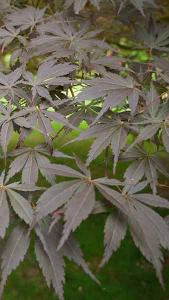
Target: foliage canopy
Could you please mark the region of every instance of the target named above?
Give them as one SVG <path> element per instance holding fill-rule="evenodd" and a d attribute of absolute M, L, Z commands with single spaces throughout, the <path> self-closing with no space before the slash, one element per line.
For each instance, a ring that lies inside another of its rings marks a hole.
<path fill-rule="evenodd" d="M 0 8 L 2 16 L 0 32 L 1 61 L 0 70 L 0 143 L 1 147 L 0 204 L 0 237 L 5 240 L 2 251 L 0 295 L 2 295 L 7 278 L 25 257 L 34 235 L 36 257 L 48 285 L 53 287 L 60 300 L 64 299 L 63 287 L 65 279 L 64 258 L 72 260 L 84 270 L 96 283 L 100 284 L 85 262 L 80 246 L 73 233 L 82 222 L 94 214 L 105 214 L 107 217 L 104 230 L 105 235 L 104 240 L 105 250 L 100 267 L 107 263 L 112 255 L 120 246 L 128 229 L 135 244 L 144 256 L 154 267 L 160 283 L 164 285 L 162 273 L 162 264 L 164 260 L 162 248 L 169 250 L 169 234 L 168 217 L 164 217 L 169 207 L 169 202 L 161 193 L 161 188 L 166 186 L 169 175 L 169 86 L 169 29 L 163 17 L 165 6 L 154 0 L 102 0 L 31 1 L 6 1 L 0 0 Z M 79 130 L 79 135 L 68 143 L 78 142 L 92 138 L 92 144 L 85 162 L 73 153 L 65 154 L 53 145 L 74 130 Z M 105 173 L 101 178 L 93 176 L 92 162 L 104 151 L 105 155 L 104 165 Z M 26 140 L 34 130 L 40 132 L 44 138 L 44 143 L 35 147 L 27 147 Z M 123 178 L 116 178 L 118 165 L 127 162 Z M 10 143 L 14 132 L 18 135 L 15 147 L 11 150 Z M 84 120 L 88 127 L 80 132 L 80 125 Z M 57 121 L 62 127 L 56 131 L 53 125 Z M 65 162 L 61 164 L 54 158 L 62 158 Z M 75 168 L 69 167 L 69 160 L 73 161 Z M 111 165 L 112 171 L 109 175 L 107 165 Z M 42 176 L 46 179 L 43 187 L 41 183 Z M 7 227 L 10 235 L 6 238 Z"/>

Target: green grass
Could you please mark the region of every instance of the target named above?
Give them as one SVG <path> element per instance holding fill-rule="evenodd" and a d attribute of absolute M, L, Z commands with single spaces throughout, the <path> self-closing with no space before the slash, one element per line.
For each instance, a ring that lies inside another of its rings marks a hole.
<path fill-rule="evenodd" d="M 165 300 L 169 299 L 169 256 L 166 256 L 166 260 L 164 268 L 164 278 L 166 286 L 166 290 L 162 289 L 156 277 L 155 272 L 151 265 L 145 260 L 133 243 L 129 233 L 127 237 L 123 242 L 121 248 L 113 255 L 110 261 L 101 271 L 97 269 L 103 253 L 103 230 L 105 219 L 104 215 L 91 217 L 80 226 L 75 234 L 79 241 L 84 252 L 85 257 L 91 269 L 96 275 L 101 283 L 101 287 L 94 283 L 81 269 L 71 262 L 66 261 L 66 273 L 65 296 L 65 300 Z M 48 289 L 45 281 L 38 267 L 32 245 L 31 250 L 28 254 L 25 260 L 12 274 L 8 280 L 2 300 L 57 300 L 57 297 L 52 290 Z M 91 141 L 84 141 L 77 143 L 70 144 L 62 148 L 61 145 L 78 134 L 76 131 L 67 137 L 58 139 L 55 146 L 66 153 L 75 153 L 85 160 Z M 92 164 L 92 168 L 94 176 L 104 176 L 104 155 L 100 155 Z M 39 143 L 43 143 L 43 138 L 39 133 L 33 132 L 26 142 L 27 145 L 34 146 Z M 117 177 L 121 178 L 125 165 L 119 165 L 117 172 Z M 16 134 L 10 144 L 11 149 L 16 142 Z M 74 166 L 74 162 L 66 160 L 72 166 Z M 110 163 L 109 169 L 110 175 L 112 168 Z M 64 163 L 64 160 L 57 159 L 57 161 Z M 55 129 L 58 129 L 58 125 L 54 124 Z M 82 129 L 85 128 L 83 123 Z"/>

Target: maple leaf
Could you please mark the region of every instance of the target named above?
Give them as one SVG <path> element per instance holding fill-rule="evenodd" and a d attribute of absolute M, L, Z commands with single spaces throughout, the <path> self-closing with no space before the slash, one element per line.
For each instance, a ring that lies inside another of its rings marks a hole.
<path fill-rule="evenodd" d="M 52 285 L 59 297 L 59 299 L 63 299 L 63 286 L 65 274 L 64 267 L 65 269 L 64 257 L 66 257 L 74 262 L 83 269 L 85 273 L 91 277 L 98 285 L 99 282 L 89 269 L 88 266 L 83 257 L 83 254 L 78 243 L 75 239 L 71 233 L 70 237 L 69 237 L 61 251 L 56 251 L 57 246 L 59 242 L 62 232 L 62 226 L 60 223 L 56 224 L 50 230 L 50 217 L 46 223 L 39 223 L 35 228 L 36 239 L 35 242 L 35 251 L 37 260 L 42 271 L 46 279 L 48 286 Z M 3 248 L 1 270 L 2 268 L 2 276 L 0 284 L 0 296 L 2 294 L 7 278 L 11 273 L 19 264 L 24 258 L 28 250 L 30 244 L 31 238 L 30 231 L 27 226 L 19 223 L 13 230 L 9 236 Z"/>
<path fill-rule="evenodd" d="M 160 245 L 169 250 L 169 232 L 166 224 L 162 217 L 150 208 L 148 206 L 163 207 L 169 208 L 169 202 L 161 197 L 149 194 L 139 194 L 137 193 L 147 185 L 147 182 L 143 182 L 133 185 L 128 185 L 123 188 L 122 194 L 108 187 L 109 186 L 115 186 L 124 184 L 117 180 L 104 178 L 91 179 L 90 175 L 81 161 L 76 162 L 81 169 L 83 166 L 83 172 L 81 175 L 81 179 L 60 183 L 49 189 L 43 194 L 38 201 L 37 208 L 37 214 L 38 218 L 41 218 L 53 211 L 64 205 L 65 209 L 65 223 L 62 237 L 57 247 L 61 250 L 71 231 L 74 231 L 84 218 L 85 219 L 91 213 L 94 207 L 95 197 L 94 188 L 96 187 L 106 199 L 112 203 L 125 217 L 130 229 L 136 244 L 140 249 L 143 254 L 154 266 L 161 284 L 163 284 L 161 272 L 161 268 L 162 254 L 160 250 Z M 115 244 L 113 244 L 114 238 L 109 242 L 110 238 L 110 231 L 106 239 L 106 245 L 109 243 L 109 245 L 105 255 L 105 262 L 109 258 L 113 250 L 115 250 L 119 247 L 121 240 L 124 236 L 126 230 L 123 231 L 118 227 L 122 225 L 117 223 L 117 230 L 120 230 L 121 236 L 115 237 Z M 66 172 L 66 166 L 59 166 L 57 174 L 70 176 L 70 171 L 74 177 L 80 177 L 79 173 L 77 173 L 69 168 Z M 75 215 L 74 204 L 76 203 L 78 208 Z M 148 228 L 145 225 L 145 213 L 147 218 L 146 220 Z M 138 232 L 141 232 L 142 239 L 139 238 Z M 152 241 L 150 238 L 151 234 L 153 237 Z M 86 173 L 86 177 L 84 177 L 83 173 Z"/>
<path fill-rule="evenodd" d="M 93 100 L 102 97 L 104 98 L 103 106 L 101 111 L 98 116 L 97 119 L 110 108 L 113 108 L 121 104 L 124 100 L 128 99 L 129 104 L 132 114 L 134 114 L 136 110 L 139 98 L 140 91 L 139 90 L 136 86 L 136 82 L 130 77 L 124 78 L 116 74 L 110 73 L 111 72 L 106 72 L 103 78 L 97 78 L 90 80 L 84 82 L 91 86 L 89 87 L 84 88 L 81 93 L 77 95 L 76 102 L 81 102 L 87 100 Z"/>
<path fill-rule="evenodd" d="M 7 155 L 11 157 L 16 157 L 12 162 L 10 165 L 9 170 L 7 175 L 7 179 L 9 179 L 19 172 L 22 171 L 22 183 L 30 184 L 34 184 L 37 182 L 38 178 L 38 174 L 39 170 L 40 172 L 46 179 L 48 181 L 51 183 L 55 183 L 55 174 L 52 174 L 53 169 L 53 165 L 48 158 L 50 154 L 48 150 L 44 147 L 40 146 L 37 146 L 33 148 L 24 147 L 19 149 L 14 150 Z M 71 158 L 72 157 L 66 155 L 63 153 L 56 150 L 55 150 L 52 156 L 59 157 Z"/>
<path fill-rule="evenodd" d="M 143 113 L 140 114 L 133 123 L 137 124 L 140 128 L 140 132 L 134 141 L 128 148 L 126 151 L 129 151 L 132 147 L 141 142 L 152 138 L 160 131 L 160 133 L 162 137 L 163 144 L 166 150 L 169 151 L 169 110 L 168 101 L 161 105 L 160 97 L 156 91 L 156 90 L 153 85 L 152 85 L 150 89 L 146 95 L 144 96 L 146 103 L 144 110 L 143 108 Z"/>
<path fill-rule="evenodd" d="M 9 25 L 6 25 L 6 27 L 1 27 L 0 30 L 0 45 L 2 46 L 2 50 L 3 52 L 5 48 L 12 42 L 16 39 L 17 40 L 22 44 L 25 45 L 26 43 L 26 39 L 22 36 L 20 34 L 20 29 L 17 29 Z"/>
<path fill-rule="evenodd" d="M 102 183 L 104 185 L 122 185 L 118 180 L 105 178 L 100 178 L 95 180 L 91 179 L 90 171 L 80 159 L 76 157 L 76 163 L 81 172 L 76 171 L 73 169 L 64 165 L 55 165 L 55 174 L 61 176 L 66 176 L 70 177 L 77 178 L 70 181 L 61 182 L 52 186 L 43 193 L 38 200 L 36 210 L 36 221 L 38 221 L 63 206 L 64 206 L 65 210 L 64 217 L 65 223 L 63 231 L 63 235 L 59 243 L 58 248 L 61 249 L 65 242 L 68 238 L 71 232 L 75 230 L 80 224 L 84 220 L 92 213 L 95 207 L 96 202 L 95 198 L 96 198 L 94 189 L 95 181 Z"/>
<path fill-rule="evenodd" d="M 147 28 L 138 28 L 137 33 L 137 38 L 148 48 L 152 50 L 165 51 L 163 52 L 169 51 L 169 32 L 168 30 L 169 28 L 162 24 L 155 23 L 154 20 L 150 19 L 148 23 L 148 24 Z"/>
<path fill-rule="evenodd" d="M 104 49 L 109 49 L 108 45 L 103 41 L 96 39 L 96 36 L 101 32 L 98 30 L 90 31 L 89 23 L 83 24 L 84 25 L 77 30 L 72 24 L 73 23 L 68 22 L 62 18 L 57 21 L 52 21 L 38 27 L 38 29 L 40 36 L 32 40 L 29 46 L 31 48 L 39 49 L 39 47 L 46 45 L 46 53 L 58 51 L 61 48 L 70 50 L 75 57 L 80 61 L 86 56 L 86 51 L 90 51 L 97 48 Z M 56 45 L 54 49 L 54 44 Z"/>
<path fill-rule="evenodd" d="M 114 55 L 110 56 L 106 55 L 103 56 L 103 51 L 100 50 L 102 49 L 97 49 L 93 52 L 91 54 L 90 52 L 88 56 L 84 56 L 83 63 L 82 61 L 83 67 L 88 72 L 90 72 L 94 70 L 98 73 L 102 74 L 106 73 L 107 68 L 108 69 L 115 70 L 123 70 L 127 69 L 123 66 L 123 64 L 125 61 L 126 60 L 122 58 Z"/>
<path fill-rule="evenodd" d="M 80 141 L 91 138 L 95 138 L 95 140 L 91 147 L 91 148 L 88 154 L 87 165 L 89 165 L 92 160 L 93 160 L 100 154 L 109 146 L 111 146 L 112 151 L 114 155 L 114 164 L 113 171 L 115 172 L 116 167 L 120 153 L 120 152 L 125 146 L 127 141 L 127 137 L 129 128 L 128 126 L 128 122 L 123 121 L 120 117 L 116 116 L 117 117 L 114 117 L 112 121 L 108 119 L 104 119 L 98 124 L 92 126 L 84 132 L 83 132 L 75 139 L 69 142 L 71 142 L 71 143 L 75 141 Z"/>
<path fill-rule="evenodd" d="M 40 131 L 44 136 L 47 143 L 53 148 L 52 145 L 52 137 L 53 129 L 52 124 L 53 120 L 55 123 L 56 121 L 65 126 L 63 128 L 76 129 L 69 121 L 66 117 L 59 112 L 54 110 L 48 110 L 48 105 L 40 104 L 38 105 L 33 106 L 29 107 L 31 108 L 30 112 L 27 117 L 26 120 L 30 125 L 32 128 L 36 128 L 36 130 Z"/>
<path fill-rule="evenodd" d="M 23 92 L 22 91 L 19 87 L 20 83 L 21 85 L 22 68 L 18 68 L 8 74 L 4 74 L 0 72 L 0 97 L 8 97 L 14 99 L 14 96 L 18 96 L 21 97 L 23 96 Z"/>
<path fill-rule="evenodd" d="M 6 15 L 5 20 L 7 25 L 9 25 L 20 29 L 21 30 L 25 30 L 29 28 L 32 30 L 37 24 L 43 20 L 43 17 L 46 9 L 41 9 L 30 6 L 25 7 L 27 8 L 20 9 L 16 9 L 12 12 Z"/>
<path fill-rule="evenodd" d="M 124 177 L 126 181 L 126 184 L 135 184 L 139 182 L 143 177 L 146 177 L 148 182 L 149 182 L 154 194 L 157 192 L 158 179 L 159 175 L 158 173 L 160 173 L 167 177 L 169 176 L 168 172 L 168 168 L 164 158 L 162 157 L 161 152 L 158 152 L 157 147 L 153 144 L 149 145 L 149 150 L 144 147 L 140 145 L 138 145 L 133 148 L 129 151 L 123 154 L 121 154 L 120 159 L 123 161 L 128 161 L 132 160 L 133 161 L 126 170 L 124 174 Z"/>
<path fill-rule="evenodd" d="M 67 75 L 75 69 L 75 66 L 68 64 L 70 63 L 56 64 L 56 61 L 48 61 L 41 64 L 38 69 L 36 76 L 35 76 L 30 72 L 26 71 L 23 75 L 24 79 L 26 80 L 22 82 L 27 85 L 32 86 L 32 94 L 34 99 L 37 94 L 40 96 L 48 100 L 53 104 L 52 99 L 48 90 L 46 87 L 52 85 L 58 86 L 62 86 L 66 84 L 70 84 L 71 83 L 70 78 L 69 78 L 64 75 Z"/>
<path fill-rule="evenodd" d="M 166 249 L 169 249 L 169 229 L 164 219 L 150 207 L 162 207 L 169 208 L 169 201 L 156 195 L 137 193 L 145 187 L 147 183 L 143 182 L 135 185 L 131 185 L 127 189 L 124 187 L 122 194 L 108 187 L 103 186 L 99 183 L 96 183 L 98 189 L 105 198 L 109 201 L 119 210 L 123 217 L 114 223 L 116 227 L 110 225 L 114 222 L 110 216 L 106 224 L 105 231 L 105 238 L 106 250 L 102 264 L 108 260 L 113 251 L 117 250 L 120 245 L 121 240 L 123 239 L 126 231 L 126 227 L 125 223 L 127 222 L 134 241 L 136 245 L 149 262 L 152 263 L 156 270 L 157 275 L 161 284 L 163 285 L 162 270 L 163 255 L 161 251 L 161 246 Z M 119 232 L 117 237 L 117 231 Z"/>
<path fill-rule="evenodd" d="M 25 117 L 26 116 L 30 113 L 31 109 L 24 109 L 16 112 L 12 105 L 8 105 L 6 108 L 3 104 L 0 104 L 0 142 L 4 155 L 5 156 L 6 156 L 7 150 L 8 145 L 12 136 L 13 131 L 16 126 L 27 128 L 31 128 L 31 126 L 27 121 Z"/>
<path fill-rule="evenodd" d="M 61 236 L 62 228 L 61 224 L 56 224 L 49 233 L 49 227 L 41 224 L 41 225 L 35 228 L 38 239 L 36 242 L 35 247 L 36 256 L 43 273 L 43 274 L 46 279 L 48 286 L 52 285 L 58 295 L 60 300 L 64 300 L 63 291 L 63 284 L 65 280 L 64 265 L 64 256 L 68 257 L 69 260 L 73 260 L 77 264 L 82 267 L 85 272 L 94 280 L 98 283 L 98 281 L 89 269 L 86 262 L 84 261 L 82 252 L 79 245 L 71 234 L 61 251 L 56 251 L 57 246 Z"/>
<path fill-rule="evenodd" d="M 33 220 L 33 210 L 29 202 L 20 194 L 16 191 L 33 191 L 40 190 L 40 188 L 36 187 L 33 185 L 26 185 L 18 184 L 17 182 L 8 184 L 6 179 L 5 178 L 5 172 L 2 172 L 0 176 L 0 219 L 1 223 L 0 228 L 0 236 L 3 237 L 5 236 L 6 228 L 8 227 L 9 223 L 9 208 L 8 204 L 7 199 L 9 199 L 11 205 L 16 214 L 30 226 Z"/>

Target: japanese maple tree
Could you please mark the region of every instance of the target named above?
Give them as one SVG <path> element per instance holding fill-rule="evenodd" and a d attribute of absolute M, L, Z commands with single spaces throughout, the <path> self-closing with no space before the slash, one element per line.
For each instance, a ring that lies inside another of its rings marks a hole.
<path fill-rule="evenodd" d="M 33 243 L 37 260 L 48 285 L 54 289 L 60 300 L 64 300 L 65 264 L 65 257 L 79 265 L 97 284 L 102 284 L 91 271 L 83 256 L 80 246 L 74 235 L 74 231 L 90 216 L 105 214 L 104 241 L 105 251 L 98 267 L 103 267 L 120 246 L 128 230 L 135 244 L 148 262 L 152 264 L 161 285 L 165 285 L 162 272 L 164 258 L 163 249 L 169 250 L 169 230 L 167 214 L 169 207 L 169 200 L 163 197 L 161 191 L 162 187 L 169 188 L 166 183 L 169 177 L 169 29 L 163 17 L 165 5 L 162 1 L 148 0 L 60 0 L 8 1 L 0 0 L 1 21 L 0 34 L 0 160 L 0 236 L 2 240 L 0 296 L 2 296 L 6 281 L 11 272 L 16 269 L 30 248 L 30 242 Z M 91 144 L 86 159 L 82 160 L 80 156 L 71 151 L 64 153 L 63 146 L 91 139 Z M 43 143 L 35 146 L 28 145 L 27 139 L 37 131 L 43 138 Z M 97 177 L 93 162 L 101 155 L 104 173 Z M 125 169 L 120 179 L 118 170 L 124 163 Z M 72 131 L 76 131 L 76 137 L 65 139 Z M 108 26 L 99 19 L 104 18 L 106 11 Z M 11 149 L 10 142 L 15 135 L 15 144 Z M 81 130 L 81 124 L 84 120 L 86 124 L 85 130 Z M 59 129 L 54 128 L 57 122 Z"/>

